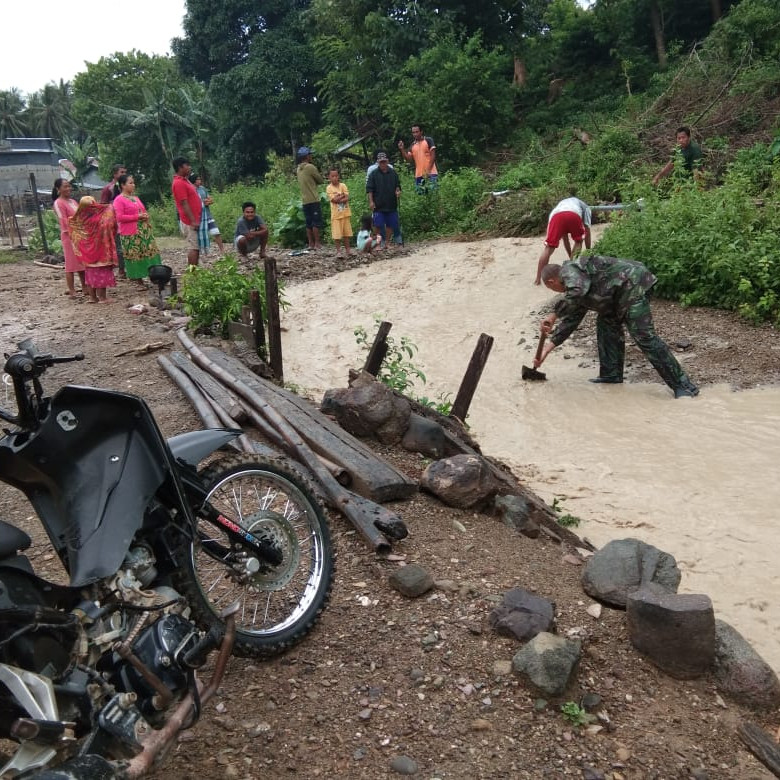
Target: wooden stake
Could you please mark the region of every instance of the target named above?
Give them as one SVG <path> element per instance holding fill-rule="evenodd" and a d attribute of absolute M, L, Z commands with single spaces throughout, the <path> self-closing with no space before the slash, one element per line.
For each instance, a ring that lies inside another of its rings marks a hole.
<path fill-rule="evenodd" d="M 463 421 L 465 420 L 472 400 L 494 341 L 492 336 L 482 333 L 474 350 L 451 411 L 451 416 Z"/>
<path fill-rule="evenodd" d="M 278 278 L 276 263 L 274 257 L 265 257 L 264 262 L 266 293 L 266 305 L 268 309 L 268 338 L 269 364 L 277 380 L 281 383 L 283 382 L 283 366 L 279 301 Z"/>

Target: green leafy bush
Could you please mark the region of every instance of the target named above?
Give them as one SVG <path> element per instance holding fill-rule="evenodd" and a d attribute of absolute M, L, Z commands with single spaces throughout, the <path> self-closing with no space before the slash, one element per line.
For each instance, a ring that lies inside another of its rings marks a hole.
<path fill-rule="evenodd" d="M 63 252 L 62 243 L 60 237 L 60 230 L 59 221 L 55 213 L 50 210 L 43 211 L 43 220 L 45 233 L 50 253 L 62 256 Z M 40 228 L 36 227 L 30 235 L 27 242 L 29 250 L 34 253 L 40 253 L 44 251 L 43 241 L 41 235 Z"/>
<path fill-rule="evenodd" d="M 259 291 L 263 307 L 264 320 L 267 316 L 265 301 L 265 276 L 263 270 L 257 269 L 248 275 L 241 274 L 235 259 L 229 256 L 219 260 L 209 269 L 198 266 L 189 266 L 182 277 L 182 290 L 180 296 L 185 312 L 191 317 L 190 328 L 212 332 L 216 326 L 222 337 L 226 338 L 228 334 L 228 322 L 241 320 L 242 306 L 249 304 L 250 291 L 254 289 Z M 280 307 L 285 308 L 289 305 L 283 298 L 280 279 Z"/>

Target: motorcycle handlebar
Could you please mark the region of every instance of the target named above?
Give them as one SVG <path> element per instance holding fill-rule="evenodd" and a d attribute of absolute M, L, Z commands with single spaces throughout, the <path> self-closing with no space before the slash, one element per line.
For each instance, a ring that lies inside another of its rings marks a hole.
<path fill-rule="evenodd" d="M 42 397 L 42 389 L 38 380 L 49 367 L 56 364 L 84 360 L 84 353 L 68 356 L 40 355 L 30 339 L 18 344 L 20 351 L 13 355 L 6 355 L 5 371 L 12 379 L 19 413 L 15 416 L 0 408 L 0 419 L 24 427 L 34 426 L 37 420 L 36 413 Z M 29 382 L 33 383 L 33 391 L 28 390 Z"/>

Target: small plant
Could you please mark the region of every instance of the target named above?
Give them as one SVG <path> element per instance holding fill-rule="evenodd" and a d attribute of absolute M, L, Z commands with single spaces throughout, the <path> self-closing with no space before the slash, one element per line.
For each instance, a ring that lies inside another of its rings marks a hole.
<path fill-rule="evenodd" d="M 390 388 L 446 416 L 452 411 L 451 393 L 440 393 L 437 400 L 430 399 L 425 396 L 417 397 L 411 393 L 417 378 L 423 385 L 427 382 L 425 375 L 412 361 L 417 351 L 417 347 L 407 336 L 402 336 L 399 343 L 388 335 L 385 340 L 387 347 L 386 355 L 376 379 Z M 382 319 L 380 316 L 374 316 L 376 328 L 370 339 L 367 330 L 360 325 L 353 330 L 357 344 L 366 351 L 370 349 Z"/>
<path fill-rule="evenodd" d="M 561 711 L 565 720 L 575 726 L 580 727 L 589 723 L 592 717 L 579 705 L 573 701 L 569 701 L 561 706 Z"/>
<path fill-rule="evenodd" d="M 564 513 L 564 508 L 561 501 L 556 497 L 554 497 L 551 508 L 556 515 L 558 524 L 564 527 L 578 527 L 582 520 L 578 517 L 568 513 Z"/>
<path fill-rule="evenodd" d="M 211 332 L 217 323 L 222 337 L 226 338 L 228 334 L 228 322 L 240 320 L 243 306 L 248 304 L 250 291 L 255 288 L 259 291 L 263 305 L 264 318 L 266 316 L 265 295 L 265 273 L 259 269 L 246 276 L 239 271 L 236 260 L 231 257 L 226 257 L 215 262 L 211 269 L 194 266 L 189 267 L 184 275 L 180 297 L 186 313 L 192 318 L 190 324 L 192 328 Z M 280 304 L 283 309 L 289 304 L 282 298 L 280 281 Z"/>
<path fill-rule="evenodd" d="M 420 379 L 424 385 L 426 380 L 424 373 L 410 361 L 417 352 L 417 346 L 406 336 L 401 337 L 399 344 L 389 334 L 386 338 L 387 352 L 384 360 L 377 375 L 377 379 L 390 388 L 402 394 L 408 394 L 413 387 L 416 379 Z M 357 344 L 367 351 L 370 350 L 375 334 L 369 341 L 368 333 L 364 327 L 358 326 L 353 330 Z M 375 316 L 375 323 L 378 329 L 381 318 Z"/>

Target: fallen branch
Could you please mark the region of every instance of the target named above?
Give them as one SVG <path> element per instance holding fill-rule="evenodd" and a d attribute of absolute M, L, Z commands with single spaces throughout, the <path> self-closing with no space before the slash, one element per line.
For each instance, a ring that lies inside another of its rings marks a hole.
<path fill-rule="evenodd" d="M 114 357 L 120 357 L 132 354 L 140 356 L 141 355 L 148 354 L 159 349 L 171 346 L 171 342 L 153 342 L 137 347 L 131 348 L 115 354 Z"/>

